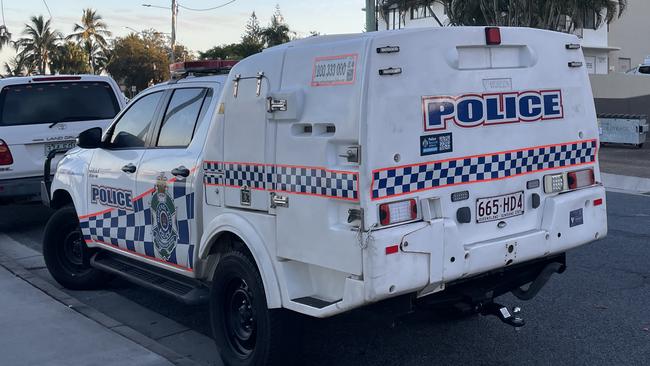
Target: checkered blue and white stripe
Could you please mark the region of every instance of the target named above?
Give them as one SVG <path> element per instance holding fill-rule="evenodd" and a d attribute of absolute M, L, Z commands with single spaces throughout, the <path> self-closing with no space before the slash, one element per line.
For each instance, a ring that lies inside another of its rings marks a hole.
<path fill-rule="evenodd" d="M 151 193 L 137 199 L 133 204 L 134 210 L 130 211 L 119 209 L 114 209 L 96 216 L 92 216 L 79 220 L 85 241 L 93 241 L 114 246 L 124 250 L 135 252 L 153 258 L 158 257 L 154 246 L 152 228 L 152 212 L 150 207 Z M 190 237 L 191 222 L 194 218 L 195 209 L 194 202 L 194 193 L 188 193 L 186 183 L 176 181 L 171 188 L 176 209 L 176 215 L 178 235 L 177 246 L 167 262 L 188 268 L 193 268 L 194 245 L 191 244 Z"/>
<path fill-rule="evenodd" d="M 597 141 L 593 140 L 554 146 L 537 147 L 518 151 L 497 153 L 488 155 L 425 163 L 418 165 L 379 170 L 373 171 L 372 192 L 372 199 L 382 199 L 407 193 L 443 187 L 461 183 L 472 183 L 517 176 L 522 174 L 594 162 L 597 149 Z"/>
<path fill-rule="evenodd" d="M 234 187 L 241 187 L 246 186 L 252 189 L 259 189 L 263 190 L 266 189 L 266 165 L 231 163 L 223 163 L 224 169 L 224 185 Z"/>
<path fill-rule="evenodd" d="M 223 164 L 219 162 L 204 161 L 203 165 L 204 175 L 204 184 L 209 185 L 223 185 Z"/>
<path fill-rule="evenodd" d="M 357 175 L 350 172 L 341 172 L 309 167 L 293 167 L 277 166 L 273 175 L 273 190 L 283 192 L 316 195 L 351 200 L 358 200 L 358 184 Z"/>
<path fill-rule="evenodd" d="M 354 172 L 334 171 L 316 167 L 299 167 L 291 166 L 209 162 L 204 162 L 203 166 L 204 172 L 204 184 L 209 185 L 222 185 L 234 187 L 241 187 L 245 185 L 251 188 L 282 192 L 313 195 L 346 200 L 358 200 L 358 174 Z"/>

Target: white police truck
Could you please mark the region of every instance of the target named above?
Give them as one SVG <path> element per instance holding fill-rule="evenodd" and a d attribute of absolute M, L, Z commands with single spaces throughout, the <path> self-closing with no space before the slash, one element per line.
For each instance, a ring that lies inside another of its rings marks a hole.
<path fill-rule="evenodd" d="M 226 365 L 288 364 L 296 354 L 297 328 L 291 314 L 326 317 L 394 297 L 396 302 L 430 306 L 455 305 L 470 311 L 493 315 L 518 328 L 524 321 L 510 308 L 495 303 L 494 298 L 510 291 L 522 300 L 532 299 L 552 274 L 564 271 L 566 251 L 607 235 L 605 195 L 598 164 L 598 131 L 592 95 L 577 36 L 523 28 L 449 27 L 308 38 L 266 50 L 236 64 L 227 76 L 187 77 L 150 88 L 131 102 L 103 136 L 97 129 L 80 134 L 77 149 L 66 154 L 47 193 L 51 206 L 59 209 L 45 229 L 44 254 L 49 271 L 64 286 L 74 289 L 94 289 L 115 274 L 191 303 L 210 300 L 212 333 Z M 207 65 L 194 63 L 185 72 Z"/>

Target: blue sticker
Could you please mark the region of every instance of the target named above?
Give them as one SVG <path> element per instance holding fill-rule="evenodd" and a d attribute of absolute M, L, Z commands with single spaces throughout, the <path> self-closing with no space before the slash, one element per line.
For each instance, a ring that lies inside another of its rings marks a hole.
<path fill-rule="evenodd" d="M 420 141 L 421 156 L 424 156 L 438 154 L 452 152 L 453 150 L 453 144 L 452 133 L 444 133 L 435 135 L 421 136 Z"/>
<path fill-rule="evenodd" d="M 579 226 L 584 224 L 583 211 L 583 209 L 576 209 L 578 210 L 571 211 L 570 214 L 570 219 L 569 223 L 571 228 L 572 227 Z"/>

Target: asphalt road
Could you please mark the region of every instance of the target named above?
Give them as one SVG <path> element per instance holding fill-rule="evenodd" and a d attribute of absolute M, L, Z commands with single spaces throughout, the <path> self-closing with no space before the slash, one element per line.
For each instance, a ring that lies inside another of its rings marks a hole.
<path fill-rule="evenodd" d="M 650 142 L 645 144 L 642 149 L 638 149 L 631 146 L 608 144 L 602 145 L 600 150 L 599 157 L 601 168 L 605 173 L 617 174 L 629 176 L 633 176 L 646 178 L 650 178 L 650 169 L 647 168 L 650 166 Z"/>
<path fill-rule="evenodd" d="M 449 365 L 453 364 L 488 365 L 650 365 L 650 197 L 608 193 L 609 236 L 605 239 L 568 253 L 568 270 L 562 275 L 556 275 L 534 300 L 524 303 L 508 295 L 500 299 L 503 304 L 521 306 L 528 325 L 517 331 L 501 323 L 495 318 L 475 316 L 463 319 L 450 319 L 424 311 L 397 318 L 381 307 L 365 308 L 326 320 L 306 319 L 304 325 L 303 365 Z M 158 294 L 115 280 L 108 291 L 75 294 L 111 317 L 129 320 L 134 328 L 186 353 L 204 364 L 219 364 L 209 344 L 196 345 L 200 338 L 204 343 L 210 333 L 207 323 L 208 312 L 206 306 L 186 307 Z M 37 206 L 0 207 L 0 232 L 9 234 L 13 239 L 38 250 L 43 226 L 50 212 Z M 189 329 L 161 337 L 156 336 L 157 329 L 165 322 L 181 325 Z M 47 275 L 42 268 L 34 267 L 34 271 Z M 174 338 L 177 333 L 185 334 L 184 338 Z M 112 306 L 117 301 L 124 305 Z M 158 320 L 144 322 L 145 318 Z"/>

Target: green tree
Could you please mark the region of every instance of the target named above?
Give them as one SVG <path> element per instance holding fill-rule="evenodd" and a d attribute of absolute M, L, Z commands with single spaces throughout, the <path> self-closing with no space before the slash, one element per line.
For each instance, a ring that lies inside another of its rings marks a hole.
<path fill-rule="evenodd" d="M 627 6 L 627 0 L 575 0 L 571 1 L 561 0 L 380 0 L 379 7 L 380 13 L 384 19 L 388 19 L 388 10 L 396 4 L 400 10 L 400 20 L 404 20 L 410 8 L 418 6 L 427 6 L 432 13 L 432 5 L 438 3 L 444 6 L 451 25 L 483 26 L 487 25 L 506 26 L 522 26 L 561 31 L 572 31 L 576 28 L 582 27 L 587 14 L 594 15 L 595 23 L 597 27 L 605 23 L 609 24 L 614 20 L 622 15 Z"/>
<path fill-rule="evenodd" d="M 51 19 L 46 20 L 41 16 L 31 16 L 29 24 L 25 24 L 25 28 L 22 33 L 23 37 L 16 41 L 15 46 L 19 55 L 25 62 L 34 66 L 40 74 L 45 74 L 52 53 L 56 52 L 58 40 L 62 39 L 62 34 L 58 31 L 51 28 Z"/>
<path fill-rule="evenodd" d="M 95 57 L 101 57 L 100 53 L 107 48 L 108 43 L 106 39 L 113 34 L 108 30 L 108 26 L 104 21 L 102 16 L 97 13 L 94 9 L 88 8 L 83 10 L 81 22 L 74 25 L 73 32 L 66 39 L 77 41 L 83 48 L 87 55 L 87 62 L 90 68 L 94 73 L 98 74 L 103 70 L 97 70 L 96 67 Z"/>
<path fill-rule="evenodd" d="M 52 59 L 50 65 L 50 70 L 52 73 L 67 74 L 86 74 L 91 71 L 87 59 L 85 51 L 77 44 L 72 42 L 67 42 L 58 46 L 56 50 L 52 55 Z"/>
<path fill-rule="evenodd" d="M 242 58 L 241 49 L 241 44 L 234 43 L 227 45 L 215 46 L 208 50 L 203 52 L 199 52 L 199 58 L 202 59 L 227 60 L 236 60 Z"/>
<path fill-rule="evenodd" d="M 165 45 L 155 41 L 156 37 L 152 38 L 142 37 L 135 34 L 131 34 L 125 37 L 116 39 L 113 43 L 111 56 L 107 66 L 107 70 L 119 83 L 128 87 L 136 86 L 138 90 L 142 90 L 150 85 L 164 81 L 169 79 L 169 57 Z"/>
<path fill-rule="evenodd" d="M 13 76 L 21 76 L 30 75 L 34 71 L 32 66 L 25 62 L 24 58 L 23 58 L 18 55 L 4 63 L 4 71 L 3 75 L 6 77 Z"/>
<path fill-rule="evenodd" d="M 271 47 L 285 43 L 291 41 L 291 31 L 289 27 L 285 22 L 283 17 L 280 11 L 279 5 L 276 5 L 276 9 L 272 17 L 269 25 L 261 30 L 261 35 L 264 40 L 267 47 Z"/>
<path fill-rule="evenodd" d="M 245 32 L 242 38 L 238 52 L 241 58 L 245 58 L 251 55 L 258 53 L 262 51 L 264 47 L 264 39 L 262 33 L 262 29 L 259 22 L 255 12 L 253 12 L 250 17 L 247 23 L 245 28 Z"/>

